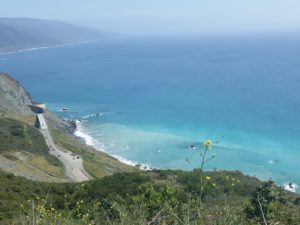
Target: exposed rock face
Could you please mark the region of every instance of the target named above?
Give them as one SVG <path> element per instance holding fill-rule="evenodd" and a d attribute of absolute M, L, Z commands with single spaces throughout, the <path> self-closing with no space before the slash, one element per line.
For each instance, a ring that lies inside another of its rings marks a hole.
<path fill-rule="evenodd" d="M 18 118 L 24 116 L 31 115 L 35 116 L 28 105 L 32 104 L 32 98 L 23 86 L 9 75 L 4 73 L 0 73 L 0 111 L 4 112 L 12 117 L 16 117 Z M 46 119 L 50 126 L 59 130 L 60 130 L 66 134 L 71 135 L 75 132 L 76 128 L 76 123 L 66 120 L 62 120 L 52 113 L 46 110 L 44 113 Z"/>
<path fill-rule="evenodd" d="M 46 110 L 44 114 L 45 117 L 47 121 L 52 127 L 57 129 L 68 135 L 73 135 L 76 130 L 76 124 L 74 121 L 68 120 L 63 120 L 59 118 L 54 114 Z"/>
<path fill-rule="evenodd" d="M 0 73 L 0 110 L 16 115 L 26 115 L 33 114 L 28 106 L 29 105 L 30 105 L 32 101 L 32 99 L 30 95 L 22 85 L 17 81 L 11 77 L 7 74 L 3 73 Z"/>

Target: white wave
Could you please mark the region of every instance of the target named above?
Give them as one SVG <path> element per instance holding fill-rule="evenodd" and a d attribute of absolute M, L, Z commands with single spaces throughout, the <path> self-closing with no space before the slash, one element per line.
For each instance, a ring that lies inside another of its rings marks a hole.
<path fill-rule="evenodd" d="M 101 113 L 95 113 L 93 114 L 89 114 L 82 117 L 84 119 L 86 119 L 94 117 L 100 117 L 104 115 Z"/>
<path fill-rule="evenodd" d="M 126 159 L 120 156 L 113 154 L 110 155 L 112 156 L 118 160 L 123 163 L 131 166 L 136 166 L 134 167 L 138 166 L 140 169 L 145 170 L 151 170 L 154 168 L 146 164 L 141 164 L 131 160 Z"/>
<path fill-rule="evenodd" d="M 56 48 L 60 47 L 76 45 L 81 44 L 90 43 L 100 41 L 98 40 L 88 40 L 86 41 L 80 41 L 67 43 L 55 45 L 44 46 L 31 48 L 28 48 L 12 51 L 0 53 L 0 55 L 7 55 L 17 53 L 32 51 L 51 48 Z"/>
<path fill-rule="evenodd" d="M 87 133 L 82 125 L 83 123 L 83 121 L 75 120 L 77 129 L 76 130 L 73 134 L 85 140 L 86 144 L 94 147 L 96 150 L 104 152 L 110 155 L 119 161 L 125 164 L 136 167 L 140 168 L 142 170 L 151 170 L 155 168 L 149 165 L 140 163 L 124 158 L 121 156 L 114 154 L 110 154 L 109 152 L 105 151 L 105 147 L 106 147 L 104 143 L 100 143 L 94 138 Z M 130 146 L 128 145 L 124 145 L 123 148 L 126 149 L 130 149 Z M 112 144 L 108 144 L 108 147 L 114 147 L 115 145 L 111 143 Z M 101 146 L 101 149 L 99 149 L 99 146 Z"/>
<path fill-rule="evenodd" d="M 87 115 L 81 117 L 84 119 L 86 119 L 96 116 L 95 114 L 91 114 Z"/>
<path fill-rule="evenodd" d="M 128 145 L 123 145 L 123 147 L 122 145 L 123 149 L 130 149 L 130 146 Z"/>
<path fill-rule="evenodd" d="M 82 126 L 80 121 L 76 120 L 75 123 L 76 121 L 76 126 L 77 128 L 75 132 L 74 131 L 74 135 L 76 135 L 76 136 L 81 138 L 84 139 L 87 145 L 94 146 L 96 145 L 96 140 L 84 131 L 84 128 Z"/>
<path fill-rule="evenodd" d="M 297 188 L 298 190 L 298 185 L 294 183 L 289 184 L 291 183 L 284 183 L 283 186 L 284 189 L 292 192 L 296 192 Z"/>
<path fill-rule="evenodd" d="M 68 112 L 69 110 L 70 109 L 65 110 L 67 109 L 60 109 L 56 111 L 61 112 Z"/>

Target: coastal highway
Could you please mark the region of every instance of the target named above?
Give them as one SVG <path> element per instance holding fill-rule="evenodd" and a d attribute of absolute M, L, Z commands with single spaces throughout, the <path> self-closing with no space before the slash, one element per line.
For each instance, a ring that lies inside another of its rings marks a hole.
<path fill-rule="evenodd" d="M 40 129 L 45 130 L 49 129 L 48 128 L 45 120 L 43 114 L 37 114 L 38 119 L 40 124 Z"/>
<path fill-rule="evenodd" d="M 51 154 L 59 158 L 59 159 L 63 164 L 65 168 L 65 172 L 68 177 L 73 181 L 75 182 L 79 182 L 86 181 L 91 179 L 91 177 L 86 171 L 83 166 L 83 160 L 78 156 L 70 152 L 60 150 L 54 143 L 47 126 L 46 121 L 44 118 L 43 114 L 37 114 L 37 116 L 39 120 L 40 126 L 40 130 L 44 137 L 47 145 L 48 145 Z"/>

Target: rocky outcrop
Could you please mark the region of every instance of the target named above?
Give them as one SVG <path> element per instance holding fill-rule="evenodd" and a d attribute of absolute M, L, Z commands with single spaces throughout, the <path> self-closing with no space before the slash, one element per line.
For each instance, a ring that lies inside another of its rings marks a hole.
<path fill-rule="evenodd" d="M 30 105 L 32 101 L 32 99 L 30 95 L 22 85 L 17 81 L 7 74 L 3 73 L 0 73 L 0 110 L 14 115 L 28 115 L 33 114 L 28 106 L 29 105 Z"/>
<path fill-rule="evenodd" d="M 74 121 L 70 120 L 63 120 L 59 118 L 54 114 L 46 110 L 44 114 L 45 118 L 47 121 L 51 126 L 52 127 L 61 131 L 65 134 L 73 136 L 73 135 L 76 130 L 76 124 Z"/>
<path fill-rule="evenodd" d="M 28 106 L 32 104 L 33 101 L 31 96 L 23 86 L 9 75 L 5 73 L 0 73 L 0 113 L 3 112 L 8 116 L 14 118 L 19 118 L 25 116 L 30 115 L 34 116 L 34 114 Z M 73 121 L 63 120 L 59 118 L 54 114 L 46 110 L 44 113 L 44 115 L 50 126 L 59 130 L 60 130 L 66 134 L 71 135 L 76 131 L 76 125 Z"/>

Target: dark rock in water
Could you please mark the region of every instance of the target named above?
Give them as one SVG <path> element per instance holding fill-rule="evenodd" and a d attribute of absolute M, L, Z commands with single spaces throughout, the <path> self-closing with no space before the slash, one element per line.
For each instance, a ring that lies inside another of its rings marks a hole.
<path fill-rule="evenodd" d="M 147 170 L 147 166 L 145 166 L 141 164 L 136 164 L 135 167 L 136 167 L 143 170 Z"/>
<path fill-rule="evenodd" d="M 140 164 L 136 164 L 135 167 L 140 169 L 143 170 L 151 170 L 154 168 L 150 167 L 149 167 L 145 165 Z"/>
<path fill-rule="evenodd" d="M 75 130 L 77 129 L 77 125 L 75 120 L 68 120 L 67 122 L 70 127 L 71 128 Z"/>
<path fill-rule="evenodd" d="M 196 145 L 192 144 L 191 146 L 190 144 L 190 149 L 195 150 L 196 149 Z"/>
<path fill-rule="evenodd" d="M 103 116 L 103 114 L 101 113 L 96 113 L 97 118 L 98 117 Z"/>

